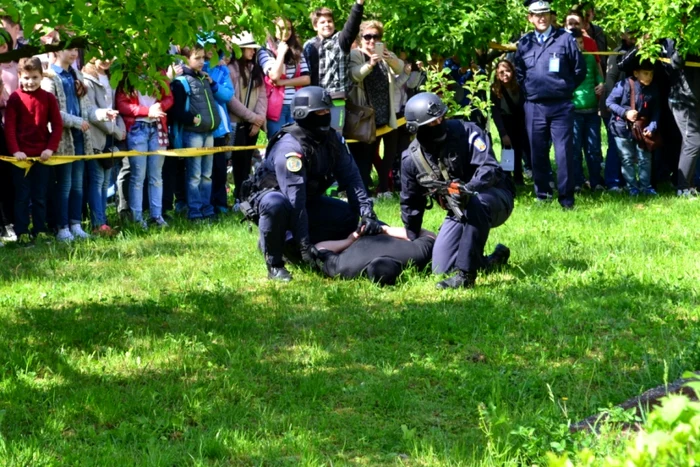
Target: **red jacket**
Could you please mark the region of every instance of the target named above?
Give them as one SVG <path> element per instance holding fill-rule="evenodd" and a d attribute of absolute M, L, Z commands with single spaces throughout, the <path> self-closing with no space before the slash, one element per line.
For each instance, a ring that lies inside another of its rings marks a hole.
<path fill-rule="evenodd" d="M 127 133 L 135 122 L 137 118 L 148 117 L 149 108 L 139 104 L 138 95 L 136 92 L 126 94 L 122 87 L 116 92 L 116 106 L 125 123 Z M 157 101 L 161 104 L 162 111 L 166 112 L 171 108 L 174 102 L 173 96 L 168 86 L 164 86 L 161 90 L 161 99 Z M 167 132 L 167 117 L 161 117 L 160 121 L 163 131 Z"/>
<path fill-rule="evenodd" d="M 30 157 L 38 157 L 44 150 L 49 149 L 55 152 L 58 148 L 62 136 L 63 124 L 58 104 L 54 95 L 41 89 L 28 93 L 19 88 L 10 96 L 7 102 L 5 121 L 5 133 L 10 157 L 17 152 L 23 152 Z M 50 123 L 51 131 L 47 128 Z"/>

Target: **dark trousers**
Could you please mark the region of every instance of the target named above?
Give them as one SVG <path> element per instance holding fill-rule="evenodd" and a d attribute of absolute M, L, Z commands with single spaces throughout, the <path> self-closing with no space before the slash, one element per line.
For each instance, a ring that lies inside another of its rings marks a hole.
<path fill-rule="evenodd" d="M 15 194 L 13 170 L 15 166 L 8 162 L 0 162 L 0 227 L 14 223 L 14 216 Z M 0 154 L 5 155 L 6 151 Z"/>
<path fill-rule="evenodd" d="M 162 201 L 163 211 L 170 211 L 174 209 L 179 212 L 185 210 L 187 206 L 186 193 L 186 165 L 185 158 L 177 157 L 166 157 L 164 161 L 162 172 L 163 184 L 163 199 Z"/>
<path fill-rule="evenodd" d="M 615 118 L 614 114 L 607 122 L 607 131 L 608 147 L 606 155 L 606 159 L 604 173 L 604 177 L 607 188 L 620 188 L 624 183 L 621 173 L 621 161 L 614 135 L 611 130 L 612 124 Z"/>
<path fill-rule="evenodd" d="M 573 141 L 574 105 L 569 101 L 557 101 L 537 102 L 525 101 L 525 107 L 526 127 L 531 150 L 533 176 L 536 196 L 540 199 L 547 199 L 553 194 L 549 184 L 551 167 L 549 156 L 549 141 L 553 141 L 557 166 L 557 183 L 559 203 L 564 207 L 574 206 L 573 149 Z"/>
<path fill-rule="evenodd" d="M 369 188 L 371 184 L 371 175 L 373 159 L 379 147 L 380 141 L 378 138 L 374 143 L 361 143 L 361 142 L 349 144 L 348 146 L 357 166 L 366 191 L 369 193 Z"/>
<path fill-rule="evenodd" d="M 11 171 L 14 184 L 14 206 L 15 218 L 14 229 L 17 236 L 29 233 L 30 213 L 30 201 L 33 224 L 32 234 L 36 235 L 41 232 L 47 232 L 46 222 L 47 206 L 47 196 L 49 185 L 50 167 L 36 162 L 25 176 L 25 169 L 13 166 Z"/>
<path fill-rule="evenodd" d="M 212 178 L 212 185 L 211 204 L 215 210 L 219 208 L 227 208 L 228 204 L 226 187 L 227 171 L 227 162 L 231 152 L 220 152 L 214 153 L 211 180 Z M 214 139 L 214 146 L 217 147 L 227 146 L 229 141 L 229 134 L 222 137 Z"/>
<path fill-rule="evenodd" d="M 293 209 L 289 200 L 282 192 L 274 191 L 263 196 L 259 203 L 258 208 L 260 217 L 259 221 L 260 243 L 268 265 L 273 266 L 280 266 L 284 264 L 283 258 L 286 242 L 300 241 L 292 237 L 294 228 Z M 306 208 L 308 219 L 310 239 L 313 244 L 323 241 L 344 239 L 357 228 L 359 214 L 354 211 L 349 204 L 338 199 L 324 196 L 309 199 Z"/>
<path fill-rule="evenodd" d="M 680 131 L 682 139 L 682 143 L 678 166 L 677 188 L 681 190 L 692 187 L 695 173 L 695 169 L 700 151 L 700 113 L 697 106 L 680 103 L 671 102 L 671 106 L 674 117 Z"/>
<path fill-rule="evenodd" d="M 234 182 L 234 199 L 240 202 L 239 194 L 242 183 L 250 177 L 252 166 L 252 160 L 253 150 L 248 150 L 244 151 L 233 151 L 231 160 Z M 253 137 L 249 135 L 250 129 L 250 125 L 246 123 L 237 123 L 233 146 L 249 146 L 254 144 L 257 140 L 257 136 Z"/>
<path fill-rule="evenodd" d="M 515 165 L 513 175 L 515 183 L 520 184 L 524 184 L 523 167 L 529 168 L 531 166 L 530 161 L 530 149 L 525 126 L 521 116 L 507 115 L 503 115 L 502 117 L 506 132 L 510 139 L 514 151 Z"/>
<path fill-rule="evenodd" d="M 389 192 L 391 188 L 391 171 L 397 156 L 397 150 L 399 143 L 399 134 L 398 130 L 394 130 L 382 136 L 381 139 L 384 143 L 384 155 L 377 167 L 378 181 L 377 193 Z M 376 149 L 379 149 L 378 144 Z"/>
<path fill-rule="evenodd" d="M 445 219 L 441 227 L 433 249 L 432 266 L 434 274 L 443 274 L 456 269 L 466 272 L 476 272 L 482 269 L 485 265 L 484 249 L 491 229 L 500 226 L 508 219 L 513 209 L 513 198 L 511 194 L 504 190 L 497 188 L 489 188 L 483 192 L 471 197 L 465 209 L 466 215 L 464 219 L 457 219 L 450 213 Z"/>

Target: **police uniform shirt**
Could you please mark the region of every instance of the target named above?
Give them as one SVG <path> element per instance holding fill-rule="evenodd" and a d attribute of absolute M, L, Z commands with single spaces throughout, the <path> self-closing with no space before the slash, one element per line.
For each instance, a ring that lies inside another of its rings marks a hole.
<path fill-rule="evenodd" d="M 493 153 L 488 137 L 476 124 L 457 120 L 447 120 L 447 137 L 441 148 L 441 160 L 446 161 L 449 178 L 462 180 L 468 189 L 475 192 L 483 192 L 492 187 L 501 188 L 511 196 L 515 197 L 515 187 L 503 171 Z M 418 183 L 419 170 L 414 161 L 410 150 L 403 151 L 401 164 L 402 176 L 401 205 L 402 219 L 410 239 L 416 239 L 421 228 L 426 202 L 425 197 L 427 190 Z M 423 153 L 430 164 L 438 168 L 438 157 L 423 148 Z M 410 144 L 419 144 L 417 139 Z"/>
<path fill-rule="evenodd" d="M 361 237 L 345 250 L 338 255 L 329 251 L 322 251 L 321 256 L 324 260 L 322 271 L 329 277 L 340 277 L 348 279 L 360 276 L 367 268 L 370 263 L 377 258 L 386 257 L 398 261 L 404 268 L 413 263 L 419 269 L 424 269 L 431 260 L 433 246 L 435 242 L 434 238 L 427 236 L 420 237 L 414 241 L 409 241 L 385 235 Z"/>
<path fill-rule="evenodd" d="M 516 78 L 527 101 L 535 102 L 558 100 L 571 100 L 574 90 L 584 81 L 587 71 L 583 55 L 578 49 L 576 41 L 571 35 L 563 29 L 552 29 L 549 34 L 545 31 L 545 38 L 542 44 L 539 43 L 537 31 L 532 31 L 521 38 L 514 58 L 516 71 Z"/>
<path fill-rule="evenodd" d="M 292 221 L 292 229 L 297 239 L 309 239 L 308 220 L 306 209 L 307 200 L 311 197 L 322 196 L 334 177 L 340 185 L 345 186 L 349 204 L 361 215 L 369 215 L 372 211 L 372 205 L 366 193 L 358 170 L 344 143 L 338 144 L 341 149 L 337 155 L 328 154 L 328 146 L 319 147 L 309 170 L 309 162 L 305 156 L 300 142 L 290 134 L 286 134 L 275 144 L 263 163 L 264 171 L 274 173 L 280 190 L 289 200 L 293 208 Z M 341 138 L 334 131 L 330 137 Z"/>

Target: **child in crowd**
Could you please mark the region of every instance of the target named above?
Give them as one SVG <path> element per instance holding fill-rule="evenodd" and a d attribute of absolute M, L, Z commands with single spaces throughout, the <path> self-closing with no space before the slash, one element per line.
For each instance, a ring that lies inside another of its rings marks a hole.
<path fill-rule="evenodd" d="M 105 159 L 87 160 L 88 180 L 88 202 L 92 227 L 95 234 L 109 236 L 114 233 L 107 223 L 106 211 L 107 199 L 107 193 L 111 177 L 113 160 Z M 89 103 L 97 108 L 112 112 L 114 100 L 113 92 L 107 73 L 111 65 L 111 61 L 103 60 L 93 60 L 82 69 Z M 112 148 L 116 140 L 121 141 L 127 136 L 122 118 L 118 118 L 112 122 L 91 122 L 91 134 L 93 149 L 96 154 L 102 153 Z"/>
<path fill-rule="evenodd" d="M 167 116 L 165 112 L 173 106 L 173 98 L 168 87 L 162 87 L 158 97 L 147 95 L 126 89 L 126 83 L 122 83 L 117 91 L 116 98 L 117 109 L 124 120 L 126 132 L 127 149 L 142 152 L 151 152 L 165 149 L 168 144 Z M 128 190 L 121 189 L 121 193 L 128 192 L 128 205 L 132 221 L 144 229 L 148 229 L 148 224 L 143 218 L 143 193 L 144 182 L 148 172 L 148 191 L 149 211 L 152 225 L 165 228 L 167 224 L 162 215 L 163 183 L 162 172 L 165 156 L 157 155 L 145 155 L 123 158 L 120 178 L 123 184 L 128 175 Z M 125 207 L 120 201 L 120 215 Z"/>
<path fill-rule="evenodd" d="M 118 113 L 107 109 L 98 109 L 88 101 L 87 93 L 82 76 L 73 66 L 78 56 L 78 49 L 68 49 L 56 52 L 56 62 L 45 71 L 42 87 L 56 96 L 64 123 L 61 141 L 57 151 L 57 155 L 77 155 L 94 154 L 90 129 L 90 122 L 114 120 Z M 57 241 L 71 241 L 77 238 L 89 238 L 88 234 L 84 232 L 81 226 L 83 195 L 83 185 L 85 160 L 79 160 L 69 163 L 61 164 L 56 167 L 57 191 L 57 222 L 58 228 Z"/>
<path fill-rule="evenodd" d="M 633 137 L 630 127 L 638 120 L 648 122 L 643 130 L 645 135 L 650 136 L 656 131 L 660 108 L 657 88 L 654 82 L 654 65 L 650 60 L 635 61 L 634 72 L 634 78 L 623 79 L 618 82 L 606 101 L 607 106 L 614 116 L 610 129 L 613 132 L 622 163 L 622 172 L 629 189 L 630 195 L 635 196 L 641 193 L 654 196 L 658 194 L 650 185 L 652 164 L 650 152 L 640 148 Z M 632 87 L 634 85 L 635 102 L 633 111 L 631 101 Z M 637 161 L 637 175 L 635 175 L 635 157 Z"/>
<path fill-rule="evenodd" d="M 0 166 L 0 239 L 7 241 L 13 241 L 17 238 L 13 228 L 14 216 L 14 190 L 12 178 L 12 171 L 9 164 L 3 163 Z M 18 74 L 16 62 L 0 63 L 0 133 L 2 133 L 1 125 L 5 112 L 6 105 L 10 95 L 18 88 Z M 11 34 L 6 30 L 0 27 L 0 54 L 6 53 L 13 50 L 14 46 L 14 41 Z M 4 149 L 4 144 L 0 144 L 0 148 Z M 8 153 L 2 152 L 3 156 Z"/>
<path fill-rule="evenodd" d="M 584 177 L 581 154 L 583 149 L 589 174 L 589 188 L 598 191 L 604 190 L 603 182 L 601 174 L 602 152 L 601 147 L 601 120 L 598 114 L 599 100 L 604 91 L 604 81 L 598 64 L 594 55 L 584 55 L 587 68 L 586 78 L 574 92 L 573 101 L 575 107 L 573 132 L 574 136 L 573 150 L 575 191 L 580 191 L 586 182 Z M 569 31 L 576 40 L 580 51 L 584 52 L 584 36 L 580 29 L 574 28 Z"/>
<path fill-rule="evenodd" d="M 236 93 L 227 105 L 233 126 L 234 138 L 233 146 L 250 146 L 256 143 L 260 129 L 265 127 L 268 101 L 264 85 L 264 76 L 261 68 L 256 59 L 256 54 L 260 46 L 256 44 L 253 36 L 247 31 L 232 40 L 241 50 L 241 57 L 237 59 L 233 56 L 228 68 Z M 239 202 L 240 186 L 251 174 L 253 150 L 235 151 L 232 157 L 232 164 L 234 183 L 234 199 Z"/>
<path fill-rule="evenodd" d="M 291 21 L 278 17 L 275 21 L 275 36 L 267 38 L 267 47 L 259 49 L 258 56 L 258 61 L 266 76 L 265 81 L 268 99 L 267 116 L 267 131 L 270 140 L 283 126 L 294 122 L 291 112 L 291 102 L 298 88 L 310 84 L 309 70 L 298 39 Z"/>
<path fill-rule="evenodd" d="M 5 118 L 5 132 L 9 152 L 19 161 L 25 160 L 29 157 L 39 157 L 44 161 L 48 160 L 57 150 L 61 141 L 63 130 L 63 124 L 58 103 L 54 95 L 40 88 L 42 80 L 42 64 L 38 58 L 22 58 L 18 64 L 20 86 L 8 99 Z M 27 174 L 24 168 L 11 166 L 15 189 L 15 230 L 21 244 L 31 245 L 29 230 L 30 217 L 29 212 L 31 202 L 34 235 L 47 232 L 46 223 L 46 204 L 50 167 L 43 164 L 34 164 Z"/>
<path fill-rule="evenodd" d="M 227 108 L 227 103 L 234 97 L 234 87 L 230 77 L 228 66 L 229 60 L 222 49 L 215 53 L 207 52 L 207 59 L 204 66 L 203 71 L 208 74 L 217 85 L 217 90 L 214 94 L 216 109 L 220 117 L 220 124 L 214 131 L 214 147 L 228 146 L 232 143 L 230 139 L 232 130 L 231 120 Z M 226 214 L 228 210 L 228 204 L 226 187 L 227 171 L 227 161 L 231 156 L 231 152 L 219 152 L 213 155 L 211 204 L 217 214 Z"/>
<path fill-rule="evenodd" d="M 187 59 L 187 66 L 183 66 L 183 74 L 171 83 L 174 101 L 172 116 L 176 123 L 183 125 L 182 141 L 185 148 L 210 148 L 214 146 L 214 132 L 220 124 L 221 118 L 217 110 L 214 95 L 218 89 L 217 83 L 208 75 L 202 72 L 205 60 L 205 50 L 198 44 L 193 47 L 182 47 L 181 52 Z M 186 170 L 188 219 L 195 221 L 215 218 L 215 212 L 211 204 L 213 154 L 186 158 Z"/>

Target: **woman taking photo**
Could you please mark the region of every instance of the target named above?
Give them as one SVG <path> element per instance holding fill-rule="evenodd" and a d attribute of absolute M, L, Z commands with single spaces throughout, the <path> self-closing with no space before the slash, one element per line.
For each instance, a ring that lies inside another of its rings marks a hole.
<path fill-rule="evenodd" d="M 395 97 L 396 76 L 402 74 L 404 63 L 396 55 L 386 49 L 381 41 L 384 27 L 380 21 L 364 21 L 360 26 L 360 47 L 350 52 L 350 74 L 355 85 L 350 93 L 350 99 L 356 105 L 373 107 L 375 114 L 376 129 L 387 125 L 393 129 L 397 128 Z M 350 148 L 355 160 L 366 188 L 368 192 L 373 158 L 380 144 L 379 137 L 374 143 L 353 143 Z M 390 172 L 395 156 L 395 150 L 387 150 L 387 148 L 396 146 L 397 131 L 392 131 L 383 136 L 385 143 L 385 150 L 379 175 L 380 187 L 386 192 Z"/>
<path fill-rule="evenodd" d="M 234 38 L 233 42 L 238 45 L 242 52 L 241 58 L 237 59 L 233 56 L 229 68 L 230 75 L 235 91 L 234 97 L 228 102 L 228 110 L 231 117 L 234 136 L 234 146 L 250 146 L 256 143 L 260 129 L 266 125 L 267 99 L 264 86 L 263 72 L 256 59 L 256 53 L 260 46 L 256 44 L 252 35 L 246 32 Z M 234 198 L 236 203 L 240 203 L 239 194 L 241 185 L 250 175 L 252 164 L 252 150 L 234 151 L 232 157 L 232 164 L 234 183 Z"/>
<path fill-rule="evenodd" d="M 294 122 L 291 113 L 291 103 L 297 89 L 310 84 L 309 70 L 291 21 L 278 17 L 275 21 L 275 37 L 268 37 L 266 48 L 261 48 L 258 53 L 258 62 L 265 75 L 265 84 L 268 103 L 267 112 L 267 134 L 269 139 L 273 137 L 282 126 Z"/>

